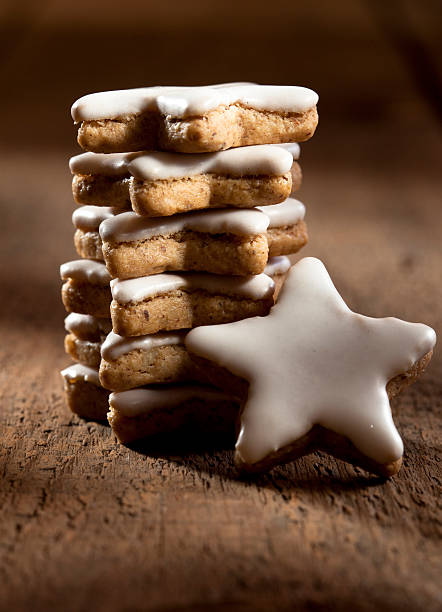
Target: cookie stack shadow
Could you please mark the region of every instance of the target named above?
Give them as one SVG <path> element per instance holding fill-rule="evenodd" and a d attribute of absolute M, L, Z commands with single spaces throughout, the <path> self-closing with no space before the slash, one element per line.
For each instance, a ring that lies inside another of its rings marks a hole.
<path fill-rule="evenodd" d="M 126 443 L 184 428 L 213 435 L 234 433 L 241 398 L 234 396 L 229 388 L 214 388 L 204 367 L 188 353 L 185 344 L 186 331 L 197 326 L 227 323 L 251 317 L 268 315 L 291 264 L 287 256 L 296 252 L 307 243 L 304 205 L 292 196 L 301 185 L 298 141 L 306 140 L 313 134 L 315 125 L 308 131 L 311 113 L 305 113 L 304 128 L 299 120 L 298 131 L 279 121 L 271 130 L 255 110 L 255 124 L 242 120 L 245 133 L 226 148 L 226 137 L 201 135 L 197 139 L 191 132 L 179 138 L 152 136 L 152 127 L 143 113 L 126 114 L 120 123 L 87 116 L 91 106 L 74 105 L 74 119 L 80 123 L 79 142 L 86 152 L 72 158 L 73 194 L 78 207 L 73 214 L 75 248 L 80 258 L 61 265 L 62 297 L 67 312 L 65 350 L 75 363 L 62 371 L 67 402 L 72 412 L 84 418 L 109 422 L 120 442 Z M 216 118 L 227 134 L 232 117 Z"/>

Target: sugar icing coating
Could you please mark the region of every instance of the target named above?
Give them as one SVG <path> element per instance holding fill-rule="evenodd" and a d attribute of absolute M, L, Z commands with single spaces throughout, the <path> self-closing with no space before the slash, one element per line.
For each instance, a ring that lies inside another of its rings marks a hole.
<path fill-rule="evenodd" d="M 71 158 L 69 164 L 72 174 L 113 176 L 117 177 L 132 176 L 139 180 L 159 180 L 176 179 L 206 173 L 226 174 L 231 176 L 262 175 L 282 175 L 289 172 L 294 159 L 298 159 L 300 148 L 297 143 L 262 145 L 240 147 L 214 153 L 196 154 L 184 154 L 158 152 L 119 153 L 105 154 L 87 152 Z"/>
<path fill-rule="evenodd" d="M 284 274 L 290 269 L 291 265 L 290 259 L 286 256 L 275 256 L 270 258 L 265 268 L 264 273 L 271 277 Z"/>
<path fill-rule="evenodd" d="M 74 210 L 72 217 L 72 221 L 75 228 L 93 232 L 97 231 L 101 223 L 105 220 L 113 217 L 119 213 L 120 209 L 113 207 L 86 205 Z"/>
<path fill-rule="evenodd" d="M 292 156 L 293 160 L 298 160 L 300 156 L 300 147 L 299 143 L 282 143 L 278 144 L 274 144 L 269 146 L 278 146 L 283 148 L 289 152 Z"/>
<path fill-rule="evenodd" d="M 268 217 L 269 221 L 268 229 L 279 227 L 291 226 L 304 219 L 305 213 L 305 206 L 298 199 L 288 197 L 284 202 L 277 204 L 265 206 L 258 206 L 255 208 L 261 211 Z"/>
<path fill-rule="evenodd" d="M 190 291 L 203 290 L 212 294 L 240 296 L 245 298 L 254 300 L 270 298 L 274 291 L 274 281 L 264 273 L 258 275 L 241 277 L 237 276 L 224 276 L 206 273 L 197 273 L 189 272 L 180 274 L 166 273 L 147 276 L 125 280 L 114 279 L 110 282 L 113 299 L 120 304 L 127 304 L 131 302 L 139 302 L 158 295 L 178 290 Z"/>
<path fill-rule="evenodd" d="M 70 158 L 69 163 L 69 167 L 72 174 L 89 175 L 98 174 L 108 176 L 118 176 L 123 177 L 129 175 L 128 164 L 131 159 L 139 154 L 131 152 L 127 153 L 112 153 L 108 154 L 98 153 L 86 152 Z"/>
<path fill-rule="evenodd" d="M 155 334 L 132 337 L 123 337 L 111 331 L 104 341 L 101 347 L 101 355 L 104 360 L 109 361 L 115 361 L 121 356 L 136 350 L 148 351 L 154 348 L 169 345 L 184 345 L 184 338 L 187 332 L 180 331 L 174 332 L 160 332 Z"/>
<path fill-rule="evenodd" d="M 79 282 L 83 282 L 98 285 L 108 285 L 111 279 L 111 278 L 104 263 L 86 259 L 82 259 L 80 260 L 76 260 L 65 263 L 60 266 L 60 275 L 62 280 L 74 279 Z"/>
<path fill-rule="evenodd" d="M 110 320 L 96 317 L 91 315 L 75 313 L 71 313 L 65 318 L 64 322 L 65 330 L 76 335 L 88 335 L 100 333 L 108 333 L 111 329 L 112 326 Z"/>
<path fill-rule="evenodd" d="M 284 86 L 230 83 L 210 86 L 190 87 L 165 87 L 161 86 L 93 93 L 82 97 L 73 104 L 71 111 L 74 122 L 119 118 L 131 115 L 136 115 L 148 111 L 154 111 L 172 118 L 182 118 L 194 116 L 201 116 L 218 107 L 236 104 L 260 111 L 291 113 L 304 112 L 316 106 L 319 96 L 312 90 L 297 86 Z"/>
<path fill-rule="evenodd" d="M 80 363 L 75 363 L 61 371 L 60 373 L 64 379 L 68 382 L 74 382 L 78 380 L 91 383 L 97 386 L 101 386 L 100 384 L 98 370 L 85 365 Z"/>
<path fill-rule="evenodd" d="M 164 236 L 174 234 L 186 230 L 196 231 L 215 234 L 227 233 L 244 236 L 261 234 L 266 232 L 269 221 L 268 217 L 260 211 L 253 209 L 231 209 L 227 210 L 212 210 L 198 211 L 179 214 L 168 217 L 159 217 L 153 218 L 140 216 L 133 212 L 125 212 L 104 221 L 99 227 L 100 236 L 104 242 L 130 242 L 148 239 L 155 236 Z"/>
<path fill-rule="evenodd" d="M 235 176 L 256 175 L 283 175 L 290 171 L 293 161 L 292 153 L 281 147 L 275 147 L 271 145 L 257 145 L 236 148 L 214 153 L 198 154 L 178 154 L 158 152 L 153 152 L 135 157 L 128 165 L 130 174 L 140 180 L 159 180 L 179 178 L 207 173 Z"/>
<path fill-rule="evenodd" d="M 198 399 L 208 401 L 232 401 L 232 397 L 213 388 L 207 386 L 185 385 L 181 386 L 165 386 L 160 389 L 142 388 L 134 389 L 126 391 L 110 393 L 109 404 L 112 409 L 125 416 L 132 417 L 150 412 L 155 409 L 168 408 L 179 405 L 187 401 L 194 399 Z"/>
<path fill-rule="evenodd" d="M 267 317 L 253 318 L 234 323 L 195 328 L 186 336 L 186 345 L 190 351 L 219 364 L 250 382 L 248 398 L 241 417 L 241 428 L 236 447 L 237 456 L 249 464 L 256 463 L 275 451 L 302 438 L 316 423 L 348 438 L 361 453 L 380 464 L 387 464 L 400 458 L 403 451 L 402 441 L 394 425 L 386 389 L 387 382 L 410 367 L 433 348 L 436 339 L 434 331 L 426 325 L 406 322 L 395 318 L 371 318 L 352 312 L 336 290 L 323 264 L 316 258 L 305 258 L 291 268 L 277 303 Z"/>

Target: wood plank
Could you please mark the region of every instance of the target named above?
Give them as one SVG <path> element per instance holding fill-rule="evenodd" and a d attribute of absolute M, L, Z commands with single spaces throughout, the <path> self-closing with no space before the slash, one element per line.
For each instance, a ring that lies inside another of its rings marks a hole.
<path fill-rule="evenodd" d="M 54 3 L 48 14 L 6 61 L 0 75 L 11 86 L 4 98 L 0 243 L 0 365 L 0 519 L 0 609 L 122 612 L 148 610 L 345 610 L 440 609 L 440 421 L 442 360 L 437 351 L 425 377 L 395 401 L 393 413 L 406 447 L 404 467 L 397 477 L 385 483 L 319 453 L 250 481 L 238 479 L 232 466 L 232 450 L 188 445 L 177 439 L 129 450 L 116 443 L 109 428 L 77 419 L 65 408 L 58 370 L 69 362 L 63 351 L 63 309 L 59 297 L 58 263 L 75 257 L 72 242 L 70 178 L 67 168 L 68 155 L 77 151 L 67 106 L 84 90 L 138 84 L 144 79 L 197 82 L 239 78 L 287 82 L 299 77 L 317 88 L 321 95 L 321 125 L 314 139 L 302 147 L 303 187 L 299 196 L 306 204 L 311 241 L 303 253 L 322 257 L 351 308 L 373 316 L 393 315 L 442 328 L 440 268 L 440 142 L 436 120 L 401 56 L 378 27 L 364 2 L 326 3 L 320 12 L 309 3 L 273 3 L 271 11 L 257 3 L 238 3 L 232 20 L 232 3 L 175 2 L 179 23 L 170 24 L 168 5 L 158 5 L 153 20 L 151 3 L 129 3 L 144 19 L 135 30 L 133 14 L 124 24 L 120 14 L 80 0 L 73 15 L 71 3 Z M 197 57 L 189 69 L 176 60 L 177 48 Z M 216 6 L 220 17 L 207 25 L 210 6 Z M 87 12 L 88 30 L 79 26 Z M 131 60 L 142 49 L 142 63 Z"/>

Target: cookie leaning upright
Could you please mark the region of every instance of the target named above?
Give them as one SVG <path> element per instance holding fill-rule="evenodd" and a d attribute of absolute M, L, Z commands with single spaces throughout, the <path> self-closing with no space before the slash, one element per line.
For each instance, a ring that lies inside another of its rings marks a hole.
<path fill-rule="evenodd" d="M 410 323 L 391 317 L 378 319 L 364 316 L 351 311 L 336 290 L 323 264 L 316 258 L 304 258 L 291 269 L 278 302 L 267 317 L 250 319 L 226 325 L 201 327 L 191 331 L 186 338 L 186 346 L 204 362 L 211 374 L 248 395 L 241 414 L 241 427 L 236 446 L 235 460 L 238 466 L 249 471 L 261 471 L 296 459 L 315 450 L 322 450 L 382 476 L 391 476 L 400 469 L 404 445 L 393 423 L 389 400 L 418 378 L 430 361 L 436 338 L 434 330 L 424 324 Z M 222 367 L 218 372 L 213 364 Z"/>
<path fill-rule="evenodd" d="M 72 116 L 75 123 L 79 123 L 78 142 L 83 149 L 100 153 L 109 153 L 148 150 L 165 150 L 186 153 L 197 153 L 219 151 L 239 146 L 291 142 L 301 142 L 309 139 L 315 131 L 318 120 L 316 108 L 318 97 L 314 91 L 303 87 L 291 86 L 267 86 L 252 84 L 231 83 L 212 86 L 196 87 L 152 87 L 104 92 L 86 95 L 75 102 L 72 108 Z"/>

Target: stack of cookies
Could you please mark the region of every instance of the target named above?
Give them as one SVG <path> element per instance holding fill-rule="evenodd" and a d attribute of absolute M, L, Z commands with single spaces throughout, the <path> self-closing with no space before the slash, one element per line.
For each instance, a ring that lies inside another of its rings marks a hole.
<path fill-rule="evenodd" d="M 211 431 L 232 431 L 239 405 L 231 389 L 211 386 L 210 368 L 188 353 L 184 340 L 190 328 L 223 324 L 268 314 L 291 263 L 286 256 L 296 252 L 308 242 L 303 204 L 291 196 L 301 183 L 298 143 L 312 137 L 317 124 L 317 94 L 306 88 L 236 84 L 205 87 L 157 87 L 92 94 L 79 99 L 71 109 L 75 123 L 80 123 L 78 142 L 86 152 L 71 159 L 74 199 L 80 206 L 73 214 L 75 248 L 81 258 L 61 265 L 63 303 L 67 309 L 65 349 L 76 363 L 62 371 L 68 404 L 73 412 L 85 418 L 103 420 L 107 418 L 122 443 L 184 426 Z"/>

